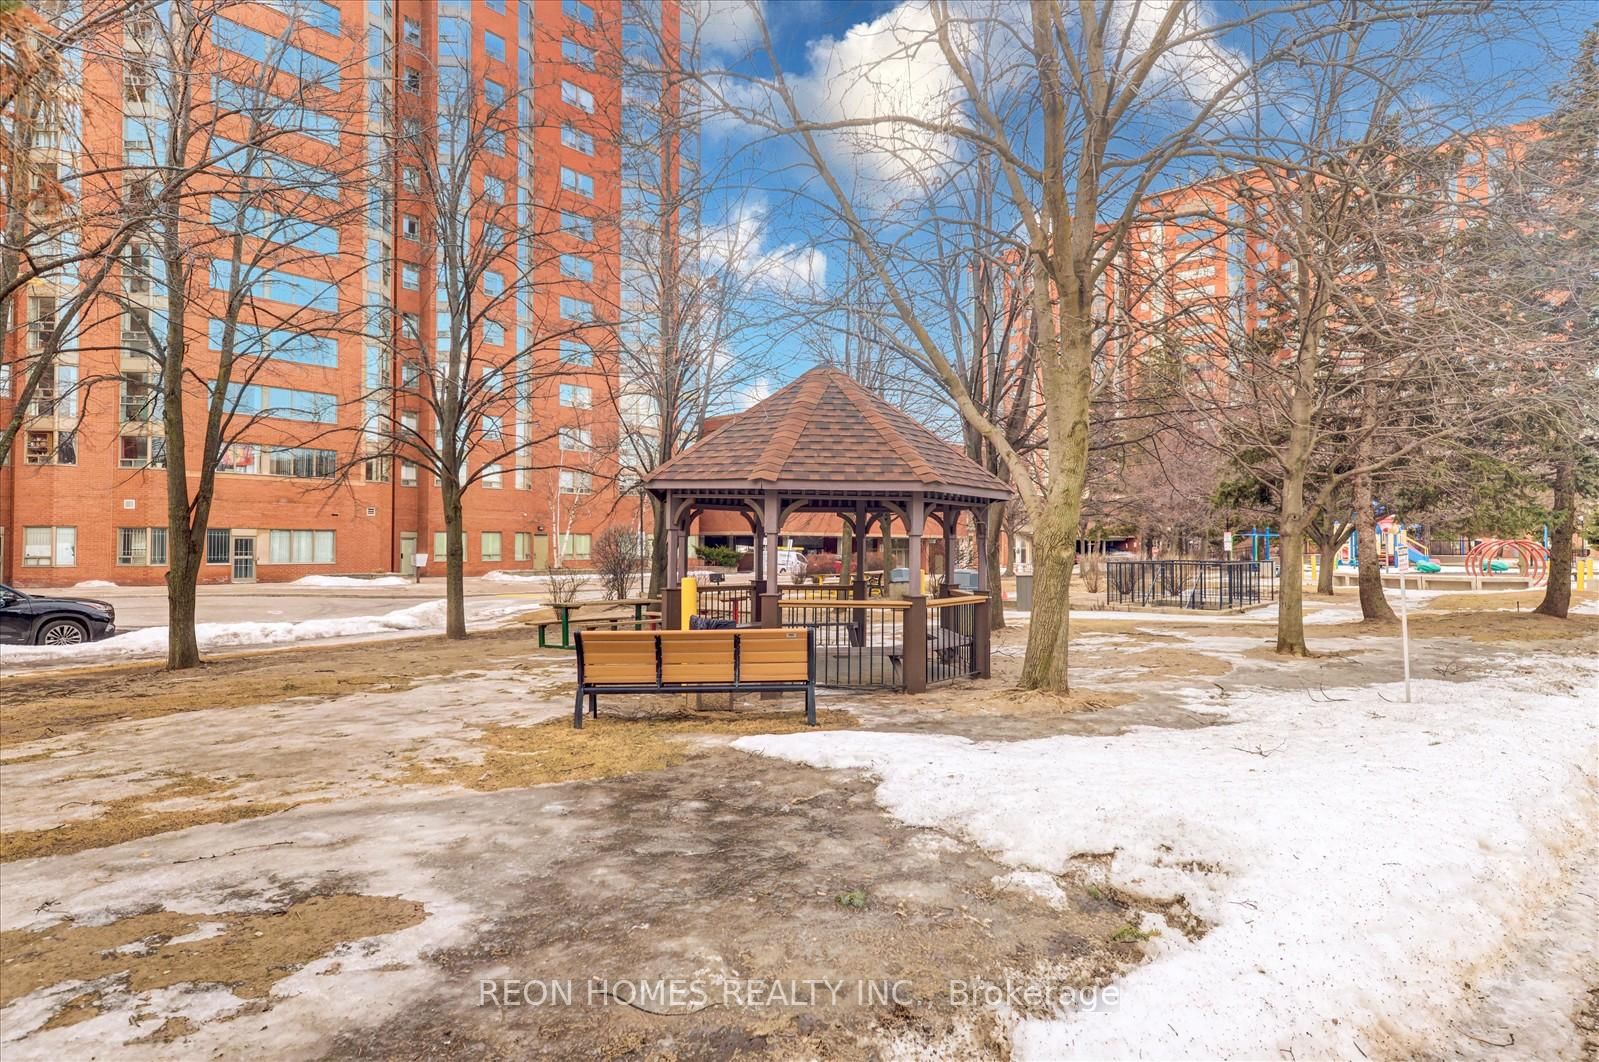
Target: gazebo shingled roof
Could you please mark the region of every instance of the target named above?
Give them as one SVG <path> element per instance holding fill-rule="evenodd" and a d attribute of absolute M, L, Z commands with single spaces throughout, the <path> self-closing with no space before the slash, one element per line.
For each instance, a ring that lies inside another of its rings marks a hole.
<path fill-rule="evenodd" d="M 799 487 L 920 492 L 930 499 L 944 497 L 1001 500 L 1011 495 L 1009 486 L 893 405 L 887 403 L 841 371 L 826 366 L 814 368 L 748 410 L 733 417 L 683 453 L 660 465 L 644 482 L 656 494 L 710 488 L 791 491 Z"/>

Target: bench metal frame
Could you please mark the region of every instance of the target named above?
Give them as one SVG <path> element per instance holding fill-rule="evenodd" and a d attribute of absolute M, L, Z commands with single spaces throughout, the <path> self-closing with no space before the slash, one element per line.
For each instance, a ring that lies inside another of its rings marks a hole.
<path fill-rule="evenodd" d="M 577 662 L 577 683 L 573 723 L 575 728 L 582 729 L 584 702 L 587 697 L 590 716 L 597 719 L 597 700 L 599 693 L 648 694 L 771 692 L 803 692 L 805 696 L 806 723 L 816 725 L 815 691 L 816 685 L 816 657 L 813 631 L 806 630 L 806 676 L 805 680 L 740 679 L 742 631 L 733 632 L 733 678 L 731 682 L 663 682 L 662 675 L 661 631 L 640 632 L 652 635 L 655 659 L 655 683 L 589 683 L 585 681 L 585 659 L 582 630 L 574 633 Z"/>

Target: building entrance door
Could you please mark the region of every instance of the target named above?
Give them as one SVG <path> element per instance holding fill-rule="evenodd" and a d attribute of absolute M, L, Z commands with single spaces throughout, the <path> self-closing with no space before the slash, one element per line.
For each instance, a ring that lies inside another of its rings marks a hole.
<path fill-rule="evenodd" d="M 549 569 L 549 541 L 547 533 L 539 533 L 534 535 L 534 570 L 543 571 Z"/>
<path fill-rule="evenodd" d="M 405 576 L 414 576 L 416 568 L 415 563 L 417 536 L 415 532 L 407 532 L 400 535 L 400 573 Z"/>
<path fill-rule="evenodd" d="M 235 536 L 232 540 L 232 582 L 254 583 L 256 572 L 255 541 L 254 536 Z"/>

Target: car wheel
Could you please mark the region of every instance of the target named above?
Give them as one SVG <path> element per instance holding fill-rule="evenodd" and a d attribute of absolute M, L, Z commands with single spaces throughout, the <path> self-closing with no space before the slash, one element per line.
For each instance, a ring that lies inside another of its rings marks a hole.
<path fill-rule="evenodd" d="M 87 640 L 88 630 L 81 624 L 72 620 L 58 620 L 48 622 L 39 631 L 36 637 L 36 644 L 45 645 L 77 645 Z"/>

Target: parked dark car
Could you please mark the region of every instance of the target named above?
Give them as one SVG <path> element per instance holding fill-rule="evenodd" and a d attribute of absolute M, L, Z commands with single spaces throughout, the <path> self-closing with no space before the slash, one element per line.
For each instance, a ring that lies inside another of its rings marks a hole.
<path fill-rule="evenodd" d="M 0 644 L 72 645 L 108 637 L 115 633 L 115 611 L 110 603 L 87 599 L 42 597 L 28 594 L 0 584 Z"/>

